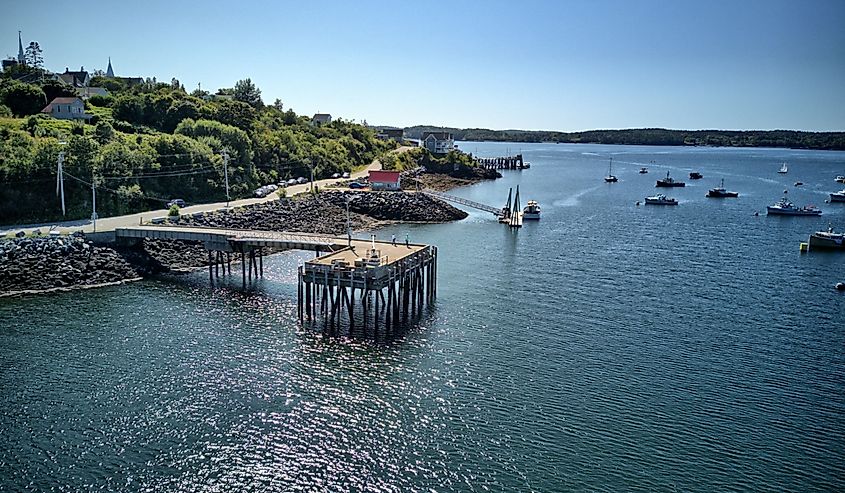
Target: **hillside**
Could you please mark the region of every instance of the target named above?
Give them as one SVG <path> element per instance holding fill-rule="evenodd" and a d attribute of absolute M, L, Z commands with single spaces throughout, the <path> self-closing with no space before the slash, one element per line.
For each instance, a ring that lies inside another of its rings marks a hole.
<path fill-rule="evenodd" d="M 324 125 L 313 125 L 309 117 L 297 115 L 292 109 L 284 110 L 281 101 L 265 106 L 258 90 L 248 78 L 237 82 L 234 88 L 222 88 L 214 94 L 198 90 L 188 94 L 176 79 L 167 84 L 150 80 L 127 87 L 125 80 L 94 77 L 89 86 L 108 88 L 110 96 L 93 96 L 85 102 L 85 112 L 94 116 L 87 122 L 59 120 L 39 112 L 52 97 L 72 95 L 72 90 L 48 79 L 34 84 L 18 82 L 5 72 L 0 78 L 0 224 L 54 221 L 63 217 L 56 191 L 57 162 L 60 151 L 64 153 L 65 191 L 67 211 L 66 219 L 91 217 L 91 180 L 96 181 L 98 213 L 103 216 L 160 208 L 165 201 L 178 196 L 189 203 L 225 200 L 224 151 L 228 158 L 230 198 L 248 197 L 259 184 L 273 183 L 288 178 L 309 175 L 312 167 L 316 179 L 364 166 L 396 145 L 376 139 L 374 131 L 364 126 L 338 119 Z"/>

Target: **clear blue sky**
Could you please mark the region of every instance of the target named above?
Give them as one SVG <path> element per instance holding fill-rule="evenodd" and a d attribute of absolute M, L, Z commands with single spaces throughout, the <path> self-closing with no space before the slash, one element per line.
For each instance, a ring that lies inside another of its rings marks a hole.
<path fill-rule="evenodd" d="M 249 77 L 261 88 L 265 103 L 278 98 L 301 115 L 322 112 L 373 124 L 536 129 L 572 131 L 603 128 L 748 129 L 845 130 L 845 0 L 641 0 L 388 2 L 382 1 L 141 1 L 37 2 L 14 0 L 4 3 L 0 20 L 0 56 L 17 54 L 17 31 L 22 30 L 24 43 L 39 41 L 48 70 L 105 69 L 110 55 L 117 75 L 179 79 L 190 92 L 200 82 L 205 90 L 233 86 L 238 79 Z"/>

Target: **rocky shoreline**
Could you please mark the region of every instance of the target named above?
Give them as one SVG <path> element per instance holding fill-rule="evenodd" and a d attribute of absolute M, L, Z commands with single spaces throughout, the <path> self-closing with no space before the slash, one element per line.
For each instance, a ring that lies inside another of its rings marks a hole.
<path fill-rule="evenodd" d="M 22 238 L 0 242 L 0 297 L 18 294 L 108 285 L 140 278 L 139 272 L 135 268 L 113 249 L 95 246 L 80 236 L 50 237 Z"/>
<path fill-rule="evenodd" d="M 202 245 L 198 243 L 157 240 L 144 240 L 140 245 L 129 248 L 96 246 L 79 234 L 68 237 L 32 237 L 0 241 L 0 297 L 79 289 L 124 282 L 164 272 L 189 270 L 207 266 L 208 256 Z M 258 204 L 229 211 L 186 215 L 167 223 L 178 225 L 285 231 L 345 235 L 347 216 L 346 206 L 348 199 L 350 224 L 354 231 L 370 230 L 384 224 L 396 222 L 438 223 L 464 219 L 467 213 L 440 200 L 418 193 L 323 190 L 315 196 L 301 196 Z"/>

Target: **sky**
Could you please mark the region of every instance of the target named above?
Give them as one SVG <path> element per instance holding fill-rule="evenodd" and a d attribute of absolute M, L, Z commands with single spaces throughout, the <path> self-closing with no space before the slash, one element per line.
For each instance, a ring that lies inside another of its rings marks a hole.
<path fill-rule="evenodd" d="M 117 76 L 156 77 L 158 81 L 180 80 L 189 92 L 199 86 L 212 91 L 248 77 L 261 89 L 265 104 L 278 99 L 301 115 L 320 112 L 373 125 L 438 125 L 462 128 L 519 129 L 571 131 L 634 128 L 845 131 L 845 0 L 640 0 L 476 1 L 472 0 L 393 2 L 363 0 L 259 1 L 159 1 L 132 2 L 91 0 L 80 4 L 55 1 L 4 0 L 0 18 L 0 56 L 16 55 L 19 29 L 25 46 L 32 40 L 40 44 L 47 70 L 105 70 L 110 56 Z"/>

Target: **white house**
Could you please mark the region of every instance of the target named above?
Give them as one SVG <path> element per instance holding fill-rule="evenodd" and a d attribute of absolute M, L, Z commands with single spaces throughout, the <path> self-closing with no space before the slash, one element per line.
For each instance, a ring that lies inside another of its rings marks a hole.
<path fill-rule="evenodd" d="M 86 114 L 83 101 L 77 97 L 56 97 L 40 112 L 46 113 L 58 119 L 90 119 L 93 115 Z"/>
<path fill-rule="evenodd" d="M 77 87 L 76 90 L 77 95 L 83 99 L 87 99 L 92 96 L 97 95 L 105 97 L 110 95 L 109 91 L 105 88 L 99 87 Z"/>
<path fill-rule="evenodd" d="M 396 191 L 401 190 L 401 173 L 398 171 L 369 171 L 369 179 L 371 190 L 375 191 L 379 190 L 386 191 Z"/>
<path fill-rule="evenodd" d="M 422 140 L 422 146 L 429 150 L 430 152 L 440 154 L 445 154 L 454 149 L 454 140 L 451 132 L 435 132 L 427 131 L 423 133 Z"/>

